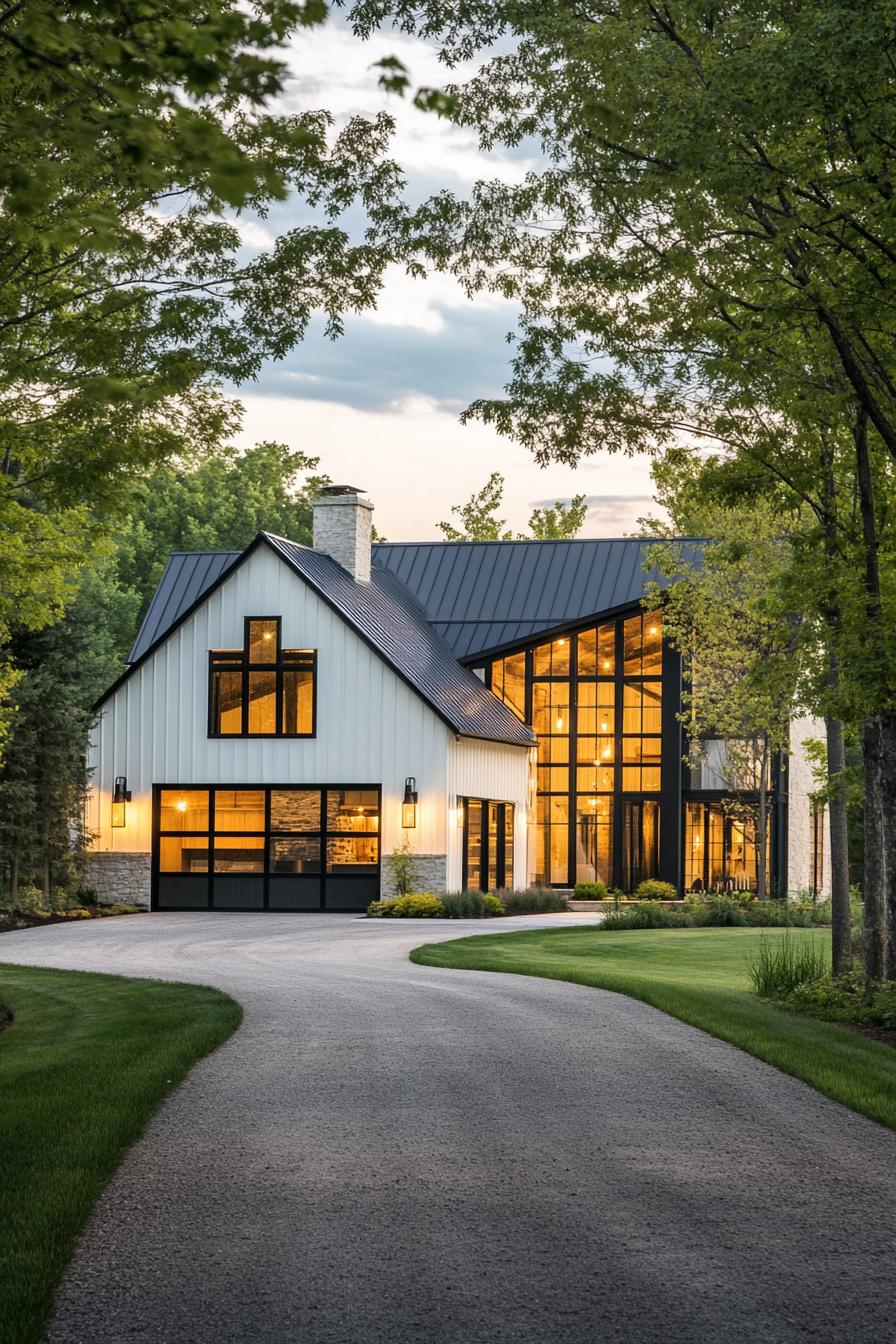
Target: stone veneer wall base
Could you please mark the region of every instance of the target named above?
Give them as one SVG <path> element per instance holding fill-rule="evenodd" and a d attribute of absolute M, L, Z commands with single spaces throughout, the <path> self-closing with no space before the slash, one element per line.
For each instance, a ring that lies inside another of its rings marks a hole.
<path fill-rule="evenodd" d="M 151 897 L 151 854 L 108 851 L 96 851 L 87 855 L 85 885 L 96 890 L 100 904 L 132 904 L 149 909 Z"/>
<path fill-rule="evenodd" d="M 446 889 L 447 855 L 443 854 L 428 855 L 413 853 L 411 857 L 413 865 L 415 890 L 429 892 L 436 894 L 444 893 Z M 381 898 L 388 898 L 397 894 L 388 855 L 384 855 L 381 884 Z"/>

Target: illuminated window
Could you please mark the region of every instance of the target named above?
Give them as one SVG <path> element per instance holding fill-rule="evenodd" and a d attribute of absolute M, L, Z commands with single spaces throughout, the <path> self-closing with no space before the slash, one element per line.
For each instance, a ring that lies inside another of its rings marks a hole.
<path fill-rule="evenodd" d="M 514 804 L 474 798 L 463 799 L 464 830 L 462 879 L 466 890 L 493 891 L 512 888 L 513 874 Z"/>
<path fill-rule="evenodd" d="M 210 652 L 209 695 L 209 736 L 314 736 L 315 730 L 316 651 L 281 648 L 281 618 L 247 618 L 245 625 L 244 649 Z"/>
<path fill-rule="evenodd" d="M 758 848 L 755 823 L 751 817 L 733 813 L 722 803 L 687 802 L 685 810 L 685 841 L 684 868 L 685 890 L 697 892 L 716 891 L 756 891 L 758 884 Z M 767 837 L 767 864 L 770 853 L 770 837 Z"/>
<path fill-rule="evenodd" d="M 525 670 L 526 656 L 524 651 L 493 662 L 491 672 L 491 690 L 500 699 L 523 721 L 526 716 L 526 704 L 525 693 L 526 685 Z"/>

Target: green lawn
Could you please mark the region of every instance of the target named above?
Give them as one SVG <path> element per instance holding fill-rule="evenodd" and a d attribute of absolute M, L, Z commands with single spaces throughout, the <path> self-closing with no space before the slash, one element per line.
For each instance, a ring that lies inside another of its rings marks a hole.
<path fill-rule="evenodd" d="M 786 932 L 780 929 L 707 929 L 605 932 L 580 927 L 471 937 L 419 947 L 410 956 L 417 963 L 449 968 L 509 972 L 557 979 L 611 990 L 637 998 L 734 1045 L 804 1081 L 830 1097 L 896 1130 L 896 1049 L 855 1034 L 842 1027 L 776 1009 L 752 993 L 747 967 L 763 936 L 775 940 Z M 829 929 L 790 929 L 790 936 L 829 943 Z"/>
<path fill-rule="evenodd" d="M 28 1344 L 39 1339 L 52 1308 L 55 1289 L 95 1199 L 118 1164 L 125 1148 L 137 1138 L 164 1097 L 180 1082 L 196 1061 L 227 1039 L 240 1022 L 241 1010 L 235 1002 L 212 988 L 90 974 L 0 965 L 0 1010 L 6 1009 L 14 1018 L 0 1037 L 0 1344 Z"/>

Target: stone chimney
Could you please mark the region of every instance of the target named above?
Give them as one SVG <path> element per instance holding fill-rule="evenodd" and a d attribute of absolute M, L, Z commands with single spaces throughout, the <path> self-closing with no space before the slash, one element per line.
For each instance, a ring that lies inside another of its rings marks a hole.
<path fill-rule="evenodd" d="M 370 582 L 373 503 L 362 497 L 364 491 L 349 485 L 333 485 L 324 489 L 315 501 L 313 508 L 313 549 L 331 556 L 359 582 Z"/>

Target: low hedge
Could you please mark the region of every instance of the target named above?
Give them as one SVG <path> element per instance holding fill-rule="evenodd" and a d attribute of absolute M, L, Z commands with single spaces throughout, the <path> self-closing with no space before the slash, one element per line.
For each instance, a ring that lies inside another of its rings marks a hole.
<path fill-rule="evenodd" d="M 411 893 L 405 895 L 372 902 L 368 907 L 367 912 L 368 917 L 401 918 L 440 918 L 445 916 L 445 907 L 441 899 L 429 893 Z"/>

